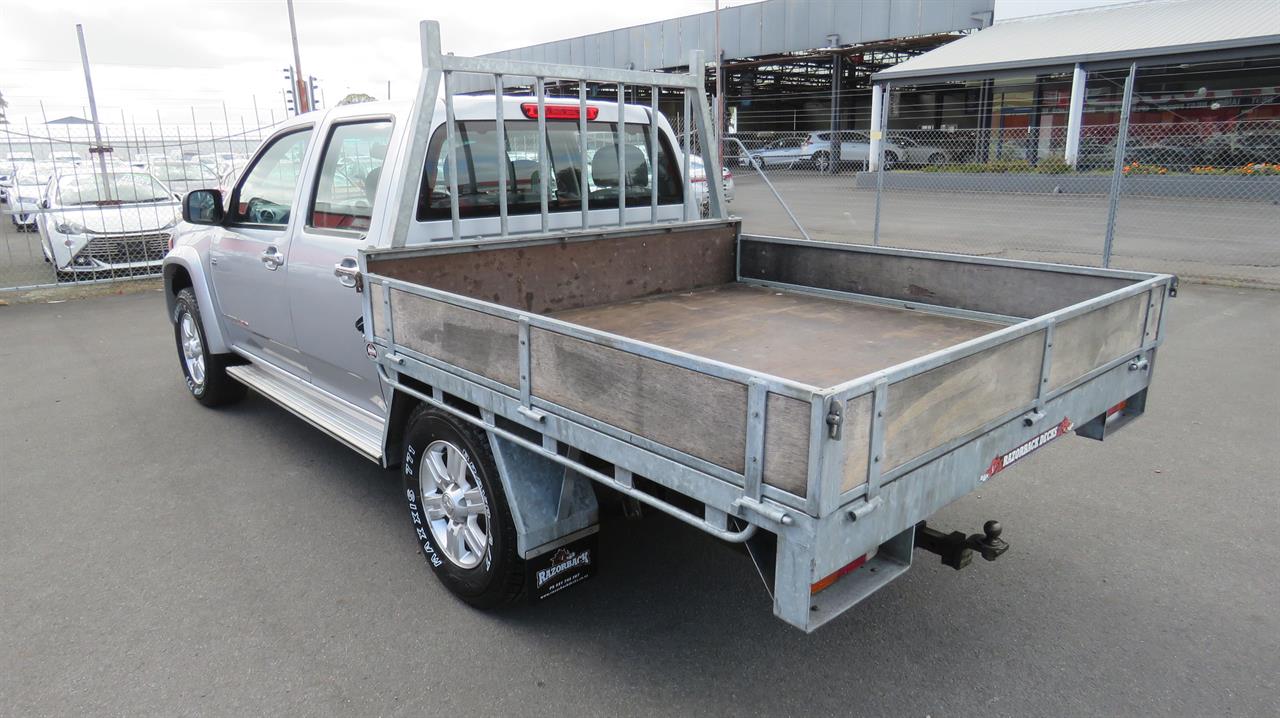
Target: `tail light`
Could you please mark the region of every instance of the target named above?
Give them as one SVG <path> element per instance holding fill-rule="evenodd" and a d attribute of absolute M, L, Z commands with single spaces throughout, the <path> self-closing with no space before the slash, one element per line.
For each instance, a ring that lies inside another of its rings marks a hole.
<path fill-rule="evenodd" d="M 811 595 L 814 595 L 829 587 L 835 583 L 841 578 L 856 570 L 865 564 L 870 555 L 863 555 L 831 574 L 815 583 L 811 584 Z"/>
<path fill-rule="evenodd" d="M 580 105 L 544 104 L 545 118 L 549 120 L 562 119 L 579 119 L 581 115 Z M 526 119 L 539 119 L 538 103 L 522 103 L 520 107 Z M 596 120 L 599 113 L 599 107 L 590 106 L 586 108 L 587 120 Z"/>
<path fill-rule="evenodd" d="M 722 175 L 724 180 L 733 180 L 733 175 L 728 168 L 722 168 Z"/>

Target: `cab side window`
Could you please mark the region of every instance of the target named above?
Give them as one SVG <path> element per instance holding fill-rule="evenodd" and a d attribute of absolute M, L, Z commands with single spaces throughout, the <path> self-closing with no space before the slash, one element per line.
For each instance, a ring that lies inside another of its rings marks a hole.
<path fill-rule="evenodd" d="M 315 228 L 363 231 L 369 228 L 373 202 L 381 174 L 392 126 L 390 119 L 341 124 L 332 128 L 324 150 L 314 198 L 307 225 Z"/>
<path fill-rule="evenodd" d="M 232 203 L 232 222 L 282 227 L 288 224 L 305 153 L 311 134 L 310 128 L 276 138 L 258 158 L 254 164 L 245 174 L 235 193 Z"/>

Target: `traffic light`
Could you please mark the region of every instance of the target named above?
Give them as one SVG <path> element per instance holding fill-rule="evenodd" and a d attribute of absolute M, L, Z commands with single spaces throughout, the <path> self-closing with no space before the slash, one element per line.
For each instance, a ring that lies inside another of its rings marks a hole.
<path fill-rule="evenodd" d="M 318 109 L 319 105 L 318 84 L 317 79 L 313 76 L 309 76 L 309 84 L 308 82 L 309 92 L 310 106 L 312 110 Z"/>
<path fill-rule="evenodd" d="M 298 104 L 295 90 L 296 86 L 294 71 L 292 67 L 286 67 L 284 70 L 284 77 L 287 82 L 287 88 L 285 91 L 285 98 L 287 111 L 298 114 Z"/>

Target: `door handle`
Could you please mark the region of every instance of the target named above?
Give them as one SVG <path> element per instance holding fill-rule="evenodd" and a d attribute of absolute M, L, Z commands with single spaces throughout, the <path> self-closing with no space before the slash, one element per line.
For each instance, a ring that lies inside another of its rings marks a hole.
<path fill-rule="evenodd" d="M 270 246 L 261 254 L 261 260 L 268 270 L 274 271 L 285 262 L 284 255 L 280 253 L 276 247 Z"/>
<path fill-rule="evenodd" d="M 346 257 L 334 265 L 334 274 L 338 279 L 339 283 L 346 287 L 356 289 L 357 293 L 362 292 L 363 286 L 362 277 L 359 269 L 357 260 L 352 257 Z"/>

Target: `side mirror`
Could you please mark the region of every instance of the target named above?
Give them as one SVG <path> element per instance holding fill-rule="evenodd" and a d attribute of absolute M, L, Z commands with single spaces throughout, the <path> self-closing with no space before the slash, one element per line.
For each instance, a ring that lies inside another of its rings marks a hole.
<path fill-rule="evenodd" d="M 185 222 L 204 225 L 217 225 L 222 223 L 224 214 L 221 192 L 217 190 L 207 189 L 189 191 L 182 200 L 182 217 Z"/>

